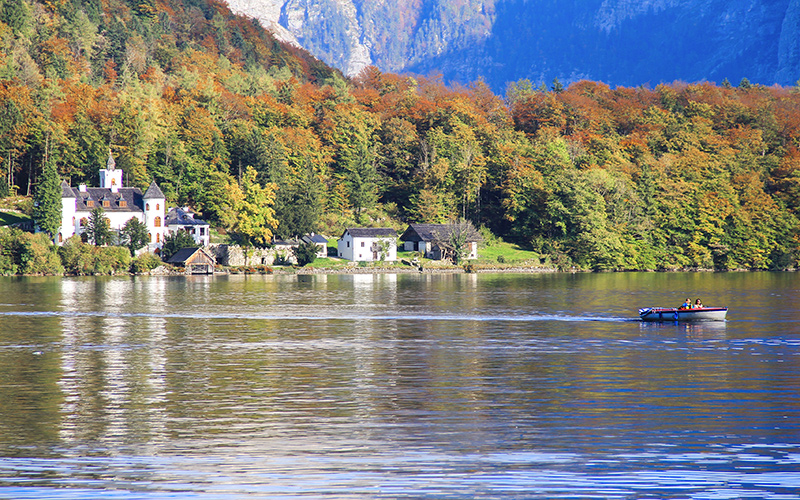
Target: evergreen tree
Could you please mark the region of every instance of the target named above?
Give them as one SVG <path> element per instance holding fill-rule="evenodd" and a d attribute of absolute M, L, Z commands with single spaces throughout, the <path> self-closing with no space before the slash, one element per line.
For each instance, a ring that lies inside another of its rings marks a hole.
<path fill-rule="evenodd" d="M 363 141 L 356 146 L 357 154 L 353 157 L 348 157 L 344 164 L 345 172 L 345 181 L 349 191 L 349 200 L 354 212 L 357 221 L 361 222 L 363 211 L 374 207 L 377 201 L 378 187 L 378 176 L 376 168 L 372 161 L 374 155 Z"/>
<path fill-rule="evenodd" d="M 309 241 L 305 242 L 302 242 L 296 247 L 292 251 L 300 267 L 313 263 L 316 258 L 317 246 L 313 241 Z"/>
<path fill-rule="evenodd" d="M 120 243 L 129 249 L 131 256 L 135 256 L 135 252 L 148 244 L 148 234 L 147 227 L 137 218 L 133 217 L 127 221 L 123 227 L 120 234 Z"/>
<path fill-rule="evenodd" d="M 187 231 L 177 231 L 164 237 L 164 242 L 161 251 L 162 260 L 166 261 L 183 248 L 195 248 L 199 247 L 192 236 Z"/>
<path fill-rule="evenodd" d="M 61 226 L 62 213 L 61 186 L 56 166 L 52 156 L 46 160 L 41 182 L 37 187 L 35 195 L 35 203 L 33 217 L 40 230 L 46 233 L 52 238 L 57 234 Z"/>
<path fill-rule="evenodd" d="M 87 236 L 89 241 L 96 246 L 101 246 L 109 244 L 112 236 L 110 228 L 110 221 L 105 217 L 103 208 L 97 207 L 90 214 L 86 230 Z"/>

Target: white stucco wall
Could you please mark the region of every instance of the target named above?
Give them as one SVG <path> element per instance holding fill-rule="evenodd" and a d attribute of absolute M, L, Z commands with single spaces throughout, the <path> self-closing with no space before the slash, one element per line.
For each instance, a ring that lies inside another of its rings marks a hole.
<path fill-rule="evenodd" d="M 196 243 L 202 246 L 208 246 L 210 243 L 210 225 L 190 225 L 186 226 L 182 225 L 171 225 L 167 227 L 167 234 L 173 234 L 179 231 L 186 231 L 191 235 Z"/>
<path fill-rule="evenodd" d="M 381 255 L 375 256 L 372 250 L 372 245 L 381 241 L 387 241 L 390 245 L 384 261 L 397 261 L 397 251 L 395 238 L 390 236 L 384 237 L 353 237 L 349 232 L 345 232 L 342 238 L 339 239 L 337 245 L 339 257 L 347 260 L 356 261 L 381 261 Z"/>

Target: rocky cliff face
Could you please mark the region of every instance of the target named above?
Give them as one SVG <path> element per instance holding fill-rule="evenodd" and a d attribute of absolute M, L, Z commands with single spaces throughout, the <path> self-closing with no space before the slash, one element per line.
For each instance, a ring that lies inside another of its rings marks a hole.
<path fill-rule="evenodd" d="M 401 2 L 386 0 L 228 0 L 233 10 L 255 16 L 285 39 L 290 37 L 324 61 L 353 76 L 370 63 L 385 71 L 442 72 L 446 81 L 456 80 L 466 83 L 482 78 L 500 93 L 508 82 L 525 78 L 537 83 L 550 83 L 555 77 L 566 83 L 585 77 L 615 85 L 655 84 L 677 80 L 720 82 L 726 78 L 735 84 L 744 77 L 755 83 L 791 85 L 800 78 L 800 0 L 408 0 Z"/>

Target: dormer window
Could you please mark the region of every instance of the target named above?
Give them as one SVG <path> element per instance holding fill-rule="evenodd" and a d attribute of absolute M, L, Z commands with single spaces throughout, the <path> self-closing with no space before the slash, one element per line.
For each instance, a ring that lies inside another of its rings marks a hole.
<path fill-rule="evenodd" d="M 105 207 L 110 207 L 110 201 L 108 200 L 103 200 L 102 204 L 104 208 Z"/>
<path fill-rule="evenodd" d="M 94 200 L 87 200 L 86 203 L 87 207 L 94 207 Z"/>
<path fill-rule="evenodd" d="M 123 207 L 121 208 L 127 207 L 127 201 L 123 199 L 120 199 L 119 202 L 119 207 Z"/>

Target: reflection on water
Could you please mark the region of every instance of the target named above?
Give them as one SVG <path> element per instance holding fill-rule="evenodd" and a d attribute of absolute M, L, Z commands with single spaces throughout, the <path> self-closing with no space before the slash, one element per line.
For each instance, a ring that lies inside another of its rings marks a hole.
<path fill-rule="evenodd" d="M 0 286 L 0 498 L 193 498 L 289 497 L 584 498 L 799 498 L 800 352 L 800 280 L 795 274 L 625 274 L 575 275 L 380 275 L 179 277 L 72 279 L 5 279 Z M 639 304 L 670 304 L 685 293 L 731 307 L 728 322 L 654 323 L 635 321 Z"/>

